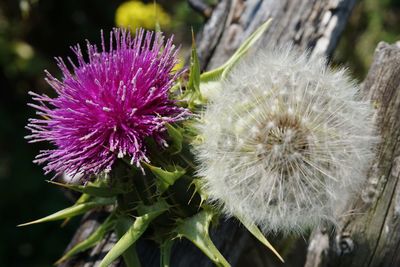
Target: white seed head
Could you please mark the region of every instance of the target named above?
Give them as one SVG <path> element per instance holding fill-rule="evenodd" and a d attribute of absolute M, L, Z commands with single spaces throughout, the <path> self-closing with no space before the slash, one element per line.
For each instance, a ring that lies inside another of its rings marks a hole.
<path fill-rule="evenodd" d="M 373 154 L 374 147 L 378 141 L 372 117 L 374 112 L 369 102 L 360 100 L 359 89 L 343 69 L 333 70 L 326 66 L 325 58 L 319 57 L 309 58 L 307 53 L 298 53 L 289 47 L 264 51 L 242 61 L 221 84 L 221 89 L 211 97 L 203 115 L 205 123 L 198 125 L 199 131 L 205 141 L 194 148 L 199 164 L 198 176 L 203 177 L 205 188 L 213 203 L 220 205 L 227 215 L 238 215 L 256 222 L 266 232 L 301 232 L 324 221 L 335 222 L 335 218 L 341 214 L 345 203 L 363 181 Z"/>

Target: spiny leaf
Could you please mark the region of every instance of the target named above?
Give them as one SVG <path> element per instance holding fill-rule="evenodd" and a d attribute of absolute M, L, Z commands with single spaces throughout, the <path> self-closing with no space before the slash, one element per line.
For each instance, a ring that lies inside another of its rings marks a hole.
<path fill-rule="evenodd" d="M 193 193 L 192 198 L 197 193 L 200 197 L 201 201 L 200 202 L 200 206 L 208 199 L 208 195 L 206 193 L 202 188 L 203 188 L 201 179 L 193 179 L 191 183 L 191 185 L 194 185 L 195 189 Z"/>
<path fill-rule="evenodd" d="M 189 90 L 196 91 L 194 92 L 199 92 L 200 78 L 200 66 L 198 57 L 197 52 L 193 29 L 192 30 L 192 45 L 190 63 L 190 70 L 188 86 Z"/>
<path fill-rule="evenodd" d="M 269 19 L 258 28 L 255 32 L 250 35 L 227 61 L 221 66 L 213 70 L 201 74 L 200 78 L 202 83 L 205 82 L 215 81 L 225 77 L 230 70 L 247 52 L 262 35 L 268 28 L 272 20 L 273 19 Z"/>
<path fill-rule="evenodd" d="M 176 180 L 177 180 L 184 175 L 186 171 L 182 168 L 178 166 L 176 166 L 174 171 L 169 171 L 161 169 L 163 168 L 153 166 L 145 162 L 143 162 L 143 166 L 144 164 L 158 179 L 156 182 L 158 187 L 161 192 L 161 193 L 168 189 L 168 187 L 174 184 Z"/>
<path fill-rule="evenodd" d="M 63 257 L 58 260 L 54 265 L 58 265 L 68 259 L 74 255 L 78 253 L 86 250 L 94 246 L 100 241 L 101 241 L 106 233 L 112 229 L 115 224 L 115 219 L 113 214 L 112 214 L 88 237 L 81 242 L 77 244 L 66 253 L 65 253 Z"/>
<path fill-rule="evenodd" d="M 263 244 L 269 249 L 278 257 L 280 261 L 284 263 L 284 261 L 280 254 L 278 253 L 272 245 L 266 238 L 262 233 L 258 227 L 253 223 L 243 219 L 239 217 L 237 217 L 240 222 L 245 226 L 247 230 Z"/>
<path fill-rule="evenodd" d="M 209 226 L 215 214 L 212 210 L 205 209 L 193 216 L 179 222 L 175 230 L 177 237 L 185 237 L 197 246 L 206 255 L 214 262 L 214 264 L 220 267 L 226 267 L 230 265 L 215 246 L 211 239 L 209 235 Z"/>
<path fill-rule="evenodd" d="M 152 221 L 168 209 L 168 207 L 164 200 L 161 200 L 164 204 L 158 202 L 153 205 L 147 208 L 152 211 L 136 218 L 134 222 L 125 233 L 111 249 L 106 255 L 99 265 L 99 267 L 106 267 L 112 263 L 116 259 L 121 255 L 131 246 L 137 241 L 147 228 L 151 221 Z"/>
<path fill-rule="evenodd" d="M 141 265 L 140 261 L 137 254 L 135 245 L 133 244 L 124 251 L 122 255 L 126 266 L 129 267 L 140 267 Z M 130 227 L 134 222 L 133 218 L 125 217 L 126 216 L 119 218 L 116 225 L 116 231 L 119 238 L 120 238 L 128 231 Z"/>
<path fill-rule="evenodd" d="M 72 217 L 82 214 L 92 209 L 97 207 L 109 205 L 114 204 L 115 200 L 111 198 L 96 198 L 91 201 L 72 206 L 45 217 L 37 220 L 22 224 L 18 225 L 18 227 L 30 225 L 40 223 L 58 220 L 60 220 Z"/>
<path fill-rule="evenodd" d="M 198 102 L 202 102 L 202 97 L 200 91 L 200 65 L 197 52 L 195 40 L 193 30 L 192 31 L 192 45 L 190 63 L 189 78 L 187 88 L 187 90 L 184 96 L 184 97 L 189 98 L 188 101 L 188 105 L 189 109 L 193 109 L 195 107 L 195 103 Z"/>
<path fill-rule="evenodd" d="M 92 196 L 99 197 L 113 197 L 117 195 L 122 193 L 126 193 L 130 191 L 130 189 L 123 190 L 119 188 L 113 188 L 103 183 L 93 183 L 89 182 L 89 183 L 85 185 L 69 184 L 60 183 L 52 181 L 46 181 L 52 184 L 56 185 L 75 191 L 87 194 Z"/>
<path fill-rule="evenodd" d="M 138 213 L 140 216 L 145 214 L 168 210 L 170 207 L 170 205 L 162 198 L 160 198 L 157 202 L 151 205 L 142 205 L 144 204 L 138 205 L 137 209 Z"/>
<path fill-rule="evenodd" d="M 172 246 L 174 241 L 172 240 L 166 240 L 165 242 L 161 244 L 160 249 L 160 267 L 170 267 L 170 259 Z"/>
<path fill-rule="evenodd" d="M 168 123 L 165 124 L 168 132 L 168 134 L 171 138 L 172 140 L 172 142 L 171 147 L 170 145 L 172 155 L 179 153 L 182 149 L 183 136 L 180 130 L 179 130 Z"/>

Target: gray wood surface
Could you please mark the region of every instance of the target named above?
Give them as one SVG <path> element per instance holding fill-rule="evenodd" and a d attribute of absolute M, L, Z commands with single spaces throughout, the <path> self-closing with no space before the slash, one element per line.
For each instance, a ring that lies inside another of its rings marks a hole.
<path fill-rule="evenodd" d="M 352 211 L 353 215 L 344 217 L 341 221 L 335 233 L 316 231 L 311 239 L 306 266 L 311 267 L 317 266 L 370 267 L 376 266 L 391 267 L 400 266 L 400 186 L 399 181 L 400 167 L 400 42 L 392 45 L 380 43 L 376 49 L 373 63 L 363 84 L 363 89 L 368 99 L 370 99 L 376 108 L 377 115 L 376 120 L 382 139 L 376 158 L 370 169 L 367 182 L 354 203 L 349 203 L 348 210 Z"/>
<path fill-rule="evenodd" d="M 270 0 L 266 1 L 260 0 L 222 0 L 216 8 L 211 18 L 205 26 L 203 33 L 199 36 L 198 49 L 204 67 L 209 69 L 220 65 L 227 60 L 245 39 L 269 18 L 273 18 L 272 24 L 261 40 L 253 49 L 263 49 L 267 44 L 276 45 L 291 43 L 303 49 L 309 49 L 313 53 L 331 55 L 346 24 L 349 15 L 355 3 L 355 0 L 285 0 Z"/>
<path fill-rule="evenodd" d="M 291 43 L 303 49 L 308 49 L 313 53 L 330 55 L 334 50 L 354 4 L 355 0 L 267 0 L 221 0 L 214 10 L 197 39 L 197 44 L 202 67 L 204 70 L 216 67 L 224 62 L 254 30 L 269 18 L 274 18 L 272 25 L 253 49 L 263 49 L 266 45 L 283 44 Z M 212 230 L 212 238 L 218 248 L 233 266 L 271 266 L 279 265 L 269 251 L 257 242 L 234 220 L 221 221 L 219 228 Z M 211 262 L 189 242 L 183 240 L 173 247 L 171 267 L 203 267 L 212 266 Z M 81 254 L 77 257 L 60 265 L 61 266 L 83 266 L 87 267 L 96 266 L 115 241 L 115 235 L 109 235 L 106 239 L 89 252 Z M 305 238 L 293 240 L 286 239 L 277 244 L 278 249 L 288 259 L 285 266 L 300 266 L 305 262 L 306 248 Z M 153 243 L 143 239 L 138 246 L 139 253 L 143 266 L 159 266 L 159 254 Z M 85 217 L 69 246 L 70 248 L 76 241 L 85 239 L 98 224 L 97 219 L 101 212 Z M 112 266 L 120 266 L 122 262 L 116 261 Z M 275 240 L 281 240 L 278 236 Z"/>

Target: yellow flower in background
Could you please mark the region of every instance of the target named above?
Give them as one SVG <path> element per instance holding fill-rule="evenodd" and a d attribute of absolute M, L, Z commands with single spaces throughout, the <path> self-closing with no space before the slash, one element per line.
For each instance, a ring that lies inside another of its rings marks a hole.
<path fill-rule="evenodd" d="M 121 4 L 117 9 L 116 14 L 116 25 L 120 27 L 124 27 L 132 29 L 134 31 L 135 29 L 140 27 L 148 29 L 155 29 L 156 23 L 160 25 L 161 28 L 167 28 L 171 25 L 171 20 L 170 16 L 159 4 L 155 3 L 146 4 L 140 1 L 133 0 Z"/>

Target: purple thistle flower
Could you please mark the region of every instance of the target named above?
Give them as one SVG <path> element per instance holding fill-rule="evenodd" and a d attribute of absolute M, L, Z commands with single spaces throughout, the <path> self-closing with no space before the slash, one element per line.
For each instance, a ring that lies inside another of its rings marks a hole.
<path fill-rule="evenodd" d="M 88 60 L 85 60 L 79 45 L 72 48 L 77 57 L 77 65 L 67 58 L 72 66 L 72 72 L 60 57 L 56 59 L 63 76 L 61 82 L 46 71 L 46 81 L 58 93 L 56 98 L 29 92 L 39 104 L 28 104 L 36 109 L 42 119 L 30 119 L 27 128 L 33 133 L 26 137 L 31 142 L 48 141 L 55 145 L 54 149 L 40 151 L 34 162 L 39 164 L 48 163 L 44 168 L 46 174 L 54 170 L 58 174 L 65 172 L 72 174 L 79 173 L 85 175 L 97 174 L 103 171 L 109 171 L 117 158 L 127 157 L 131 158 L 131 163 L 140 166 L 140 161 L 148 161 L 144 139 L 151 136 L 158 144 L 166 146 L 164 138 L 165 122 L 171 123 L 186 118 L 187 110 L 176 106 L 174 101 L 169 99 L 169 90 L 181 73 L 171 71 L 177 62 L 177 52 L 171 38 L 164 44 L 162 34 L 140 30 L 136 32 L 136 37 L 132 38 L 129 31 L 116 29 L 110 33 L 109 51 L 106 50 L 103 34 L 100 52 L 94 44 L 87 43 Z"/>

